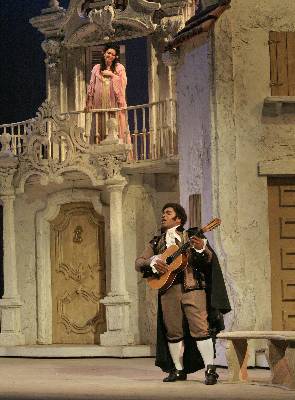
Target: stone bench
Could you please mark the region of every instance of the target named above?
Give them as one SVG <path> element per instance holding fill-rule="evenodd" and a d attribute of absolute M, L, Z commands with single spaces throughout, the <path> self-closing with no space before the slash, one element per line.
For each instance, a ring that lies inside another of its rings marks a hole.
<path fill-rule="evenodd" d="M 287 385 L 289 389 L 295 389 L 295 331 L 237 331 L 235 332 L 222 332 L 217 335 L 217 339 L 224 339 L 228 341 L 226 354 L 228 363 L 229 379 L 230 382 L 246 382 L 248 379 L 247 365 L 248 357 L 248 339 L 266 339 L 268 343 L 268 350 L 266 355 L 271 372 L 271 384 Z"/>

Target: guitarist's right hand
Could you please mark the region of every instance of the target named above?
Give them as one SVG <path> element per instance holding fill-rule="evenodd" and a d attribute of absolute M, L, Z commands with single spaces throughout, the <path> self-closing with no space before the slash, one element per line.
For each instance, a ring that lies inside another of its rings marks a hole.
<path fill-rule="evenodd" d="M 168 270 L 168 265 L 162 260 L 161 259 L 157 259 L 154 265 L 154 267 L 157 271 L 160 275 L 165 274 Z"/>

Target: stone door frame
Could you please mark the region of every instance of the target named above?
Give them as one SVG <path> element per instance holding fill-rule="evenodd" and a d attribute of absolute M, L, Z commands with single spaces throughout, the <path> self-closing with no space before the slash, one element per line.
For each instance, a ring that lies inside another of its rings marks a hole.
<path fill-rule="evenodd" d="M 67 189 L 56 193 L 50 194 L 47 199 L 47 204 L 45 209 L 41 210 L 36 213 L 36 283 L 37 289 L 36 293 L 37 301 L 37 344 L 52 344 L 52 302 L 51 279 L 50 237 L 50 223 L 58 216 L 62 204 L 80 202 L 88 202 L 92 204 L 95 211 L 100 215 L 105 217 L 106 215 L 103 205 L 100 199 L 100 191 L 87 189 Z"/>

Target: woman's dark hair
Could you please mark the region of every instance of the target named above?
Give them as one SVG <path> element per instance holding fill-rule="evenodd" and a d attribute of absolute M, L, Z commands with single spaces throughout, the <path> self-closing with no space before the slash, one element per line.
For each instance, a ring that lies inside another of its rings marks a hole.
<path fill-rule="evenodd" d="M 176 203 L 168 203 L 164 205 L 162 209 L 162 212 L 164 212 L 164 210 L 168 208 L 172 208 L 175 212 L 177 217 L 181 220 L 181 224 L 183 225 L 185 224 L 187 220 L 187 216 L 185 210 L 180 204 Z"/>
<path fill-rule="evenodd" d="M 101 64 L 100 62 L 101 67 L 100 70 L 102 71 L 106 69 L 107 68 L 106 63 L 104 57 L 104 55 L 108 49 L 114 49 L 116 53 L 116 57 L 113 61 L 111 65 L 111 71 L 114 73 L 116 69 L 116 65 L 119 61 L 120 51 L 120 46 L 115 44 L 108 44 L 106 45 L 105 45 L 101 59 Z"/>

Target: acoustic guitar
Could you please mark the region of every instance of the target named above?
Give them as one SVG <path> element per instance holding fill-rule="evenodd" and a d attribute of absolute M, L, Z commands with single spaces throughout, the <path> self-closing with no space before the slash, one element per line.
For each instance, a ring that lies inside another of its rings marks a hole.
<path fill-rule="evenodd" d="M 168 266 L 168 271 L 163 274 L 157 274 L 151 277 L 147 278 L 147 282 L 149 286 L 153 289 L 157 289 L 163 292 L 169 288 L 173 283 L 178 273 L 179 273 L 185 269 L 187 265 L 187 249 L 191 246 L 190 239 L 180 247 L 176 244 L 168 247 L 165 252 L 159 255 L 159 259 L 165 262 Z M 209 223 L 203 227 L 193 232 L 193 236 L 198 236 L 203 233 L 213 230 L 221 224 L 221 219 L 215 218 Z"/>

